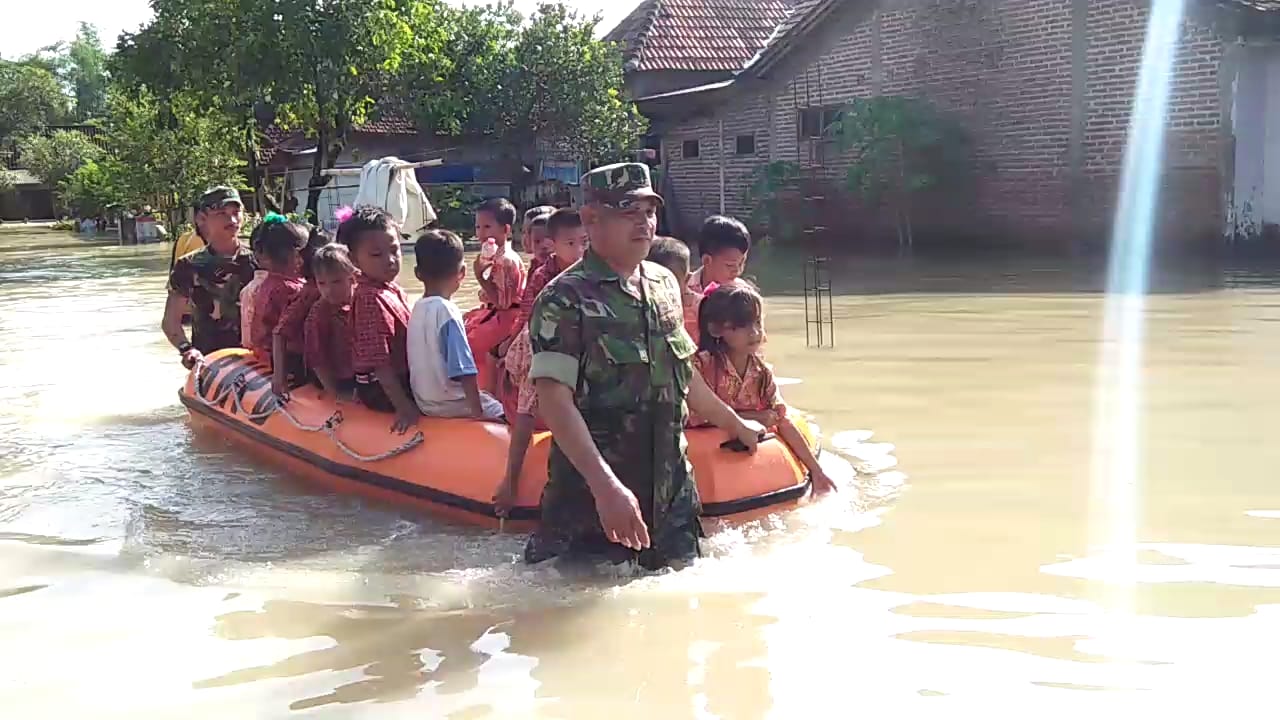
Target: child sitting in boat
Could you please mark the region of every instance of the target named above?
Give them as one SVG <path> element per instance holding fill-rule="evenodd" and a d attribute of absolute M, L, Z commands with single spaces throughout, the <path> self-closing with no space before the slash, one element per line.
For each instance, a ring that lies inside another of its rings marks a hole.
<path fill-rule="evenodd" d="M 803 436 L 787 416 L 787 408 L 779 392 L 772 372 L 759 353 L 766 337 L 763 327 L 763 300 L 754 287 L 740 279 L 713 289 L 701 302 L 699 313 L 700 342 L 699 351 L 694 358 L 695 367 L 718 397 L 744 418 L 774 429 L 810 473 L 815 495 L 837 489 L 824 471 Z M 704 424 L 700 419 L 691 418 L 690 425 Z"/>
<path fill-rule="evenodd" d="M 287 306 L 302 292 L 305 284 L 302 276 L 303 262 L 302 252 L 308 241 L 308 231 L 304 226 L 289 222 L 284 216 L 270 213 L 264 218 L 258 239 L 268 274 L 254 295 L 254 306 L 250 346 L 257 358 L 268 365 L 273 365 L 273 341 L 274 331 Z M 303 375 L 300 354 L 294 358 L 289 358 L 282 372 L 299 377 Z"/>
<path fill-rule="evenodd" d="M 668 236 L 656 236 L 647 259 L 665 267 L 673 273 L 683 291 L 682 300 L 685 328 L 696 344 L 699 340 L 698 319 L 698 308 L 701 297 L 689 289 L 690 262 L 691 258 L 689 249 L 685 243 L 676 238 Z"/>
<path fill-rule="evenodd" d="M 413 397 L 424 416 L 452 418 L 499 419 L 504 415 L 501 403 L 478 388 L 476 364 L 467 340 L 461 310 L 450 300 L 466 276 L 464 249 L 460 237 L 446 230 L 431 230 L 421 235 L 415 243 L 416 276 L 424 284 L 424 296 L 414 305 L 409 323 L 407 348 Z"/>
<path fill-rule="evenodd" d="M 268 274 L 267 266 L 268 260 L 262 251 L 262 246 L 259 240 L 262 224 L 251 232 L 250 241 L 255 269 L 253 277 L 240 291 L 241 345 L 247 348 L 251 347 L 254 310 L 254 299 L 257 290 L 265 280 Z"/>
<path fill-rule="evenodd" d="M 521 302 L 521 313 L 517 321 L 518 332 L 506 356 L 506 367 L 509 389 L 506 400 L 507 416 L 513 421 L 506 473 L 494 497 L 495 509 L 500 516 L 507 513 L 515 501 L 517 490 L 516 486 L 533 433 L 539 428 L 536 419 L 536 390 L 528 376 L 532 358 L 528 324 L 534 302 L 542 289 L 564 270 L 580 261 L 585 253 L 588 241 L 586 230 L 577 211 L 570 209 L 560 209 L 547 221 L 547 230 L 553 242 L 553 254 L 529 277 Z M 514 407 L 509 396 L 514 391 Z"/>
<path fill-rule="evenodd" d="M 534 272 L 553 255 L 554 251 L 550 234 L 548 230 L 548 223 L 553 213 L 544 213 L 536 216 L 528 222 L 527 232 L 529 237 L 529 244 L 533 248 L 526 280 Z"/>
<path fill-rule="evenodd" d="M 519 302 L 524 287 L 526 276 L 523 260 L 510 241 L 516 214 L 514 206 L 504 198 L 494 198 L 483 203 L 475 213 L 475 235 L 484 245 L 473 266 L 480 286 L 480 306 L 468 312 L 464 317 L 468 342 L 478 364 L 480 388 L 490 391 L 495 390 L 496 370 L 495 354 L 498 348 L 514 334 Z"/>
<path fill-rule="evenodd" d="M 529 231 L 534 227 L 534 219 L 540 215 L 551 215 L 556 209 L 551 205 L 536 205 L 525 212 L 525 216 L 520 225 L 520 250 L 525 252 L 525 254 L 534 256 L 534 260 L 529 262 L 529 273 L 535 272 L 536 265 L 540 265 L 546 258 L 540 258 L 534 246 L 534 241 Z"/>
<path fill-rule="evenodd" d="M 358 399 L 370 409 L 396 413 L 392 431 L 401 435 L 417 422 L 420 413 L 409 392 L 409 372 L 406 346 L 410 311 L 405 293 L 396 281 L 401 266 L 400 231 L 387 211 L 363 205 L 338 227 L 338 242 L 347 246 L 360 275 L 353 293 L 352 306 L 352 363 Z"/>
<path fill-rule="evenodd" d="M 723 285 L 731 282 L 742 276 L 751 246 L 750 234 L 743 223 L 733 218 L 724 216 L 712 216 L 705 220 L 699 233 L 698 248 L 701 259 L 701 266 L 689 275 L 688 288 L 699 297 L 710 284 Z"/>
<path fill-rule="evenodd" d="M 302 252 L 303 279 L 305 283 L 302 290 L 286 307 L 274 329 L 272 339 L 273 375 L 272 386 L 275 393 L 280 396 L 292 388 L 303 385 L 312 379 L 308 374 L 313 371 L 305 362 L 305 346 L 304 327 L 307 315 L 320 296 L 315 280 L 313 263 L 314 257 L 319 249 L 332 243 L 329 238 L 322 230 L 312 227 L 307 245 Z M 291 367 L 296 368 L 301 367 L 303 374 L 289 378 L 286 369 Z"/>
<path fill-rule="evenodd" d="M 354 371 L 352 367 L 352 316 L 351 305 L 356 284 L 357 271 L 345 246 L 338 244 L 330 244 L 319 249 L 312 260 L 314 284 L 319 297 L 309 308 L 304 325 L 304 358 L 308 369 L 316 375 L 323 394 L 332 395 L 340 404 L 355 394 Z"/>

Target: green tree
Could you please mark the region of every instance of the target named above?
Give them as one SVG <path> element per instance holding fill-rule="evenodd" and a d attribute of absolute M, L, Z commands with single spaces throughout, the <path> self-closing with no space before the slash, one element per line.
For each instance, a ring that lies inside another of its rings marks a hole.
<path fill-rule="evenodd" d="M 82 133 L 60 129 L 48 136 L 30 136 L 21 142 L 19 148 L 21 156 L 28 169 L 43 182 L 51 186 L 55 186 L 85 163 L 101 156 L 102 151 Z"/>
<path fill-rule="evenodd" d="M 270 3 L 274 9 L 276 47 L 286 60 L 284 75 L 277 79 L 277 122 L 284 127 L 297 128 L 316 138 L 316 151 L 306 210 L 309 217 L 316 217 L 320 195 L 329 180 L 322 171 L 333 167 L 346 145 L 351 128 L 377 114 L 375 99 L 394 87 L 394 79 L 413 38 L 408 19 L 415 10 L 426 13 L 429 6 L 418 0 L 336 0 L 318 5 L 312 0 L 280 0 Z"/>
<path fill-rule="evenodd" d="M 157 121 L 170 130 L 179 125 L 175 103 L 226 119 L 232 126 L 231 132 L 240 146 L 256 195 L 260 179 L 258 171 L 260 132 L 255 111 L 273 102 L 274 78 L 282 77 L 287 70 L 281 53 L 270 42 L 270 27 L 259 24 L 264 17 L 271 23 L 270 2 L 249 2 L 233 8 L 220 0 L 153 0 L 154 21 L 138 32 L 122 34 L 108 65 L 113 84 L 129 92 L 144 94 L 156 104 Z"/>
<path fill-rule="evenodd" d="M 0 138 L 16 138 L 46 125 L 61 122 L 68 112 L 68 99 L 62 91 L 57 78 L 46 68 L 22 62 L 12 62 L 0 60 Z"/>
<path fill-rule="evenodd" d="M 95 160 L 90 160 L 63 179 L 59 186 L 59 192 L 62 200 L 77 217 L 93 217 L 104 213 L 113 206 L 121 204 L 122 194 L 115 184 L 116 180 L 112 172 L 113 165 L 109 159 L 100 164 Z"/>
<path fill-rule="evenodd" d="M 107 143 L 112 155 L 101 165 L 107 176 L 107 185 L 114 189 L 120 201 L 133 205 L 149 204 L 169 214 L 170 224 L 175 226 L 182 211 L 210 186 L 222 184 L 245 187 L 239 132 L 235 123 L 225 115 L 203 111 L 194 99 L 177 94 L 163 106 L 150 92 L 135 93 L 113 92 L 108 99 Z"/>
<path fill-rule="evenodd" d="M 314 214 L 325 178 L 320 171 L 333 166 L 344 147 L 350 127 L 367 119 L 375 111 L 373 99 L 388 89 L 411 39 L 408 17 L 421 0 L 244 0 L 231 8 L 222 0 L 152 0 L 156 20 L 138 35 L 122 38 L 117 66 L 128 85 L 149 87 L 161 101 L 180 91 L 201 107 L 217 111 L 234 120 L 254 176 L 258 127 L 270 121 L 316 138 L 317 151 L 308 208 Z"/>
<path fill-rule="evenodd" d="M 106 69 L 107 57 L 95 26 L 81 21 L 77 36 L 67 48 L 67 78 L 74 100 L 75 115 L 81 122 L 101 116 L 105 110 L 108 82 Z"/>
<path fill-rule="evenodd" d="M 413 41 L 405 56 L 398 82 L 401 96 L 406 99 L 403 110 L 413 117 L 418 126 L 440 136 L 492 136 L 502 128 L 503 101 L 498 95 L 514 66 L 514 49 L 519 37 L 522 19 L 509 2 L 495 5 L 456 7 L 433 2 L 416 2 L 410 18 Z"/>
<path fill-rule="evenodd" d="M 415 38 L 426 38 L 410 50 L 401 77 L 402 93 L 418 125 L 437 134 L 489 140 L 514 169 L 530 158 L 530 152 L 552 148 L 565 156 L 593 160 L 620 160 L 643 132 L 647 123 L 623 94 L 622 59 L 613 46 L 595 39 L 596 19 L 583 18 L 561 4 L 542 4 L 526 23 L 509 3 L 486 7 L 441 8 L 428 26 L 415 16 L 413 24 Z"/>
<path fill-rule="evenodd" d="M 15 179 L 13 174 L 4 169 L 0 169 L 0 197 L 12 190 L 15 185 Z"/>
<path fill-rule="evenodd" d="M 955 188 L 964 187 L 966 174 L 972 167 L 969 141 L 960 124 L 925 100 L 896 96 L 882 96 L 857 100 L 844 108 L 839 117 L 827 130 L 828 135 L 834 138 L 842 152 L 852 152 L 856 159 L 847 172 L 846 185 L 849 190 L 862 195 L 869 205 L 888 209 L 893 215 L 900 245 L 911 246 L 914 242 L 913 221 L 913 196 L 920 192 L 940 187 Z"/>
<path fill-rule="evenodd" d="M 619 160 L 631 149 L 648 125 L 637 109 L 623 94 L 623 62 L 615 46 L 594 39 L 598 18 L 583 18 L 560 3 L 541 5 L 521 31 L 513 53 L 514 64 L 495 96 L 501 104 L 504 137 L 509 144 L 527 145 L 540 140 L 591 161 Z"/>

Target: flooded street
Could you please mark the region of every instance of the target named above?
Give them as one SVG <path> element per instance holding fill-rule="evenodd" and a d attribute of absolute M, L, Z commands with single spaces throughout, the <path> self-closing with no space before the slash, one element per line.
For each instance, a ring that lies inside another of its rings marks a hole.
<path fill-rule="evenodd" d="M 1258 716 L 1276 701 L 1272 675 L 1280 663 L 1280 446 L 1280 274 L 1264 266 L 1154 271 L 1148 305 L 1139 477 L 1130 479 L 1137 512 L 1116 518 L 1112 492 L 1091 479 L 1094 386 L 1102 321 L 1102 267 L 1065 260 L 846 260 L 835 269 L 835 349 L 806 349 L 800 257 L 760 254 L 749 263 L 767 296 L 768 351 L 789 402 L 813 414 L 824 433 L 828 464 L 848 485 L 838 498 L 711 536 L 711 555 L 685 571 L 638 578 L 572 578 L 517 563 L 524 537 L 452 527 L 421 513 L 326 493 L 246 458 L 216 437 L 193 436 L 176 393 L 186 374 L 159 330 L 169 246 L 115 247 L 52 231 L 0 227 L 0 500 L 0 704 L 12 718 L 623 718 L 979 717 Z M 1100 550 L 1123 537 L 1137 538 L 1134 563 L 1112 562 Z M 408 257 L 401 279 L 412 298 L 420 292 Z"/>

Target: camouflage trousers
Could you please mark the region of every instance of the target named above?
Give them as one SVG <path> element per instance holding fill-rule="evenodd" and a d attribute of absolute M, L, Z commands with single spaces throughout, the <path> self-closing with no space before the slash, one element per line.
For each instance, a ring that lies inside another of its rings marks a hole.
<path fill-rule="evenodd" d="M 554 557 L 616 563 L 634 561 L 652 570 L 690 561 L 700 556 L 699 539 L 703 536 L 699 519 L 701 508 L 695 480 L 687 458 L 682 428 L 664 422 L 670 414 L 649 408 L 596 422 L 586 418 L 597 446 L 619 480 L 636 496 L 650 536 L 650 547 L 638 553 L 608 540 L 603 533 L 592 493 L 581 475 L 554 444 L 549 458 L 548 479 L 541 499 L 541 526 L 530 536 L 525 551 L 525 562 L 536 563 Z M 619 423 L 627 425 L 627 432 L 619 432 Z"/>

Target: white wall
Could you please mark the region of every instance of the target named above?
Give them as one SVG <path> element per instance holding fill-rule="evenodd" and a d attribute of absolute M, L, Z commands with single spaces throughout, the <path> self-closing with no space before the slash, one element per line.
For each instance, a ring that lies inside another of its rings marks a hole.
<path fill-rule="evenodd" d="M 1233 210 L 1235 227 L 1242 232 L 1258 232 L 1266 224 L 1280 224 L 1280 45 L 1256 45 L 1243 48 L 1238 74 L 1235 79 L 1234 130 L 1236 145 Z"/>
<path fill-rule="evenodd" d="M 1263 222 L 1280 224 L 1280 46 L 1270 46 L 1265 48 L 1263 61 L 1266 69 L 1266 109 L 1263 121 L 1265 136 L 1262 158 L 1264 175 L 1262 201 L 1262 212 Z"/>

